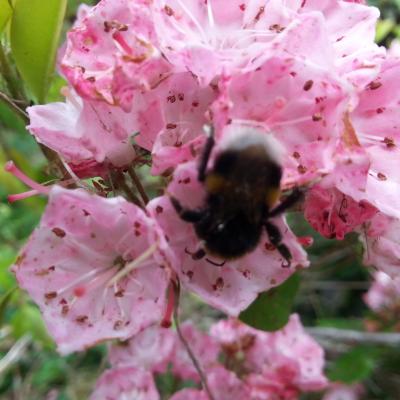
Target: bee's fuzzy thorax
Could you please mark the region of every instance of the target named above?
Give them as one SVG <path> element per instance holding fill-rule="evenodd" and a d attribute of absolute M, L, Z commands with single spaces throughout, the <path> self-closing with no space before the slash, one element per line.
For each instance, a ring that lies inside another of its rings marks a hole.
<path fill-rule="evenodd" d="M 276 163 L 281 164 L 283 159 L 284 149 L 280 142 L 270 133 L 258 128 L 246 126 L 233 125 L 228 131 L 226 131 L 220 142 L 219 146 L 220 152 L 228 150 L 236 151 L 240 151 L 248 147 L 259 146 L 263 148 L 270 159 Z"/>

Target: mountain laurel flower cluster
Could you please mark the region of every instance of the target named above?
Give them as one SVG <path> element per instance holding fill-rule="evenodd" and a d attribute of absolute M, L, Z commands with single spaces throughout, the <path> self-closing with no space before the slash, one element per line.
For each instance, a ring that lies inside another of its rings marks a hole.
<path fill-rule="evenodd" d="M 363 1 L 277 0 L 102 0 L 94 7 L 83 6 L 58 55 L 58 69 L 68 83 L 64 102 L 28 107 L 29 129 L 36 140 L 56 152 L 65 168 L 65 176 L 51 188 L 33 183 L 10 164 L 7 169 L 33 188 L 25 196 L 41 193 L 48 195 L 48 204 L 41 221 L 12 267 L 19 283 L 38 305 L 60 353 L 79 351 L 111 338 L 129 342 L 110 348 L 112 368 L 101 377 L 92 398 L 122 398 L 159 399 L 152 375 L 171 363 L 174 373 L 184 379 L 200 380 L 196 370 L 190 366 L 173 333 L 158 327 L 171 325 L 172 314 L 177 307 L 177 288 L 191 291 L 208 304 L 235 318 L 263 292 L 279 285 L 297 271 L 310 265 L 302 245 L 308 241 L 293 234 L 282 212 L 268 214 L 257 243 L 239 257 L 225 258 L 208 250 L 199 236 L 200 209 L 205 214 L 214 190 L 228 192 L 234 204 L 237 188 L 212 174 L 204 181 L 229 137 L 243 136 L 235 151 L 250 150 L 255 131 L 279 149 L 279 161 L 273 188 L 267 187 L 267 211 L 283 209 L 292 192 L 301 192 L 302 198 L 295 206 L 315 230 L 327 238 L 343 239 L 349 232 L 358 232 L 365 249 L 364 262 L 400 280 L 400 183 L 398 171 L 400 163 L 400 89 L 400 58 L 374 43 L 375 25 L 380 12 Z M 216 399 L 234 398 L 269 399 L 296 399 L 301 391 L 321 390 L 327 382 L 322 374 L 323 356 L 321 349 L 303 332 L 297 315 L 282 332 L 263 334 L 229 320 L 213 326 L 210 337 L 202 338 L 188 326 L 182 327 L 196 351 Z M 187 388 L 172 399 L 207 399 L 206 392 Z M 147 195 L 140 181 L 143 166 L 148 166 L 154 183 Z M 219 353 L 240 363 L 237 370 L 228 370 L 217 362 Z M 387 303 L 371 291 L 366 300 L 374 308 Z M 257 212 L 257 202 L 241 205 L 240 212 Z M 221 233 L 229 221 L 215 219 L 213 229 Z M 213 203 L 214 209 L 233 206 Z M 230 163 L 219 166 L 227 173 Z M 259 188 L 250 187 L 242 190 L 258 192 Z M 218 385 L 225 381 L 223 393 Z M 24 198 L 24 193 L 9 199 Z"/>
<path fill-rule="evenodd" d="M 209 335 L 199 331 L 188 321 L 182 327 L 182 331 L 192 344 L 193 350 L 204 370 L 213 394 L 217 400 L 240 400 L 248 398 L 252 400 L 297 399 L 300 393 L 319 391 L 327 387 L 327 380 L 323 373 L 324 359 L 323 349 L 304 330 L 297 315 L 293 313 L 288 323 L 282 330 L 270 333 L 259 331 L 249 327 L 234 318 L 220 321 L 211 326 Z M 111 368 L 105 371 L 99 379 L 90 400 L 113 399 L 152 399 L 156 400 L 160 398 L 155 389 L 154 376 L 167 371 L 168 366 L 177 381 L 191 380 L 195 382 L 199 379 L 178 337 L 173 331 L 151 326 L 127 342 L 122 342 L 112 345 L 109 349 Z M 208 396 L 204 391 L 192 388 L 179 391 L 172 396 L 170 400 L 208 400 Z"/>

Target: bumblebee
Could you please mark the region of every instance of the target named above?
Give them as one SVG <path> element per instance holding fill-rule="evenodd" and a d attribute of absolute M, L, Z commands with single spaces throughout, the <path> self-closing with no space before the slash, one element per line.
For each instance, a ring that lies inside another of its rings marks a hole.
<path fill-rule="evenodd" d="M 208 164 L 215 142 L 213 128 L 207 126 L 206 132 L 208 137 L 201 155 L 198 171 L 198 181 L 203 182 L 206 192 L 205 205 L 199 209 L 189 209 L 184 207 L 175 197 L 171 197 L 171 202 L 181 219 L 194 225 L 195 232 L 204 244 L 204 249 L 200 249 L 194 253 L 187 252 L 192 255 L 193 259 L 201 259 L 208 253 L 224 260 L 236 259 L 254 250 L 260 241 L 263 230 L 265 229 L 271 243 L 279 252 L 286 262 L 286 266 L 290 266 L 291 254 L 288 248 L 282 241 L 282 235 L 277 226 L 272 223 L 270 219 L 282 213 L 293 205 L 302 195 L 300 190 L 296 189 L 278 205 L 276 205 L 281 196 L 280 185 L 282 174 L 282 168 L 280 164 L 280 146 L 272 136 L 253 128 L 242 128 L 221 141 L 220 150 L 216 155 L 212 167 L 208 170 Z"/>

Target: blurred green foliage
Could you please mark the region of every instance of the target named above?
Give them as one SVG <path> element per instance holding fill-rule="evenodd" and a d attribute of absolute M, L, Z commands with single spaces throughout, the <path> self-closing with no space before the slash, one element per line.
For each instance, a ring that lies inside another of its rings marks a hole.
<path fill-rule="evenodd" d="M 54 344 L 48 336 L 37 307 L 31 303 L 27 295 L 16 287 L 14 276 L 9 271 L 9 267 L 14 261 L 19 250 L 38 222 L 45 206 L 45 199 L 36 196 L 10 205 L 7 201 L 7 195 L 27 190 L 25 186 L 0 168 L 0 360 L 18 345 L 23 345 L 18 357 L 4 369 L 0 371 L 0 398 L 29 400 L 44 399 L 51 393 L 57 400 L 78 400 L 87 398 L 98 375 L 106 366 L 106 346 L 100 346 L 83 353 L 62 357 L 55 352 Z M 368 289 L 369 271 L 361 264 L 362 248 L 355 235 L 349 235 L 341 242 L 324 239 L 313 232 L 301 216 L 295 214 L 290 216 L 290 224 L 299 236 L 313 236 L 314 244 L 308 249 L 312 267 L 301 274 L 300 290 L 295 302 L 295 311 L 301 313 L 303 324 L 360 330 L 364 329 L 364 318 L 370 314 L 362 300 L 362 294 Z M 327 372 L 330 378 L 346 383 L 362 382 L 368 391 L 364 399 L 396 400 L 400 399 L 400 350 L 358 346 L 344 352 L 338 347 L 327 352 L 328 359 Z M 1 102 L 0 104 L 0 166 L 11 159 L 34 180 L 41 182 L 51 179 L 46 168 L 47 164 L 37 144 L 25 129 L 25 122 Z M 377 30 L 377 42 L 388 46 L 394 38 L 400 38 L 400 0 L 371 0 L 370 4 L 380 7 L 382 17 Z M 170 373 L 157 377 L 158 385 L 166 396 L 172 393 L 179 387 L 194 385 L 190 382 L 176 382 Z M 68 0 L 65 22 L 62 30 L 63 36 L 74 20 L 77 7 L 82 1 Z M 61 99 L 60 88 L 65 84 L 62 78 L 54 76 L 46 101 L 56 101 Z M 215 317 L 215 313 L 197 302 L 185 314 Z M 8 15 L 8 0 L 0 0 L 0 34 Z M 0 75 L 0 90 L 6 92 L 10 89 Z M 7 48 L 6 33 L 1 42 Z M 97 1 L 89 0 L 84 2 L 92 5 Z M 11 63 L 10 68 L 15 73 L 15 68 Z"/>

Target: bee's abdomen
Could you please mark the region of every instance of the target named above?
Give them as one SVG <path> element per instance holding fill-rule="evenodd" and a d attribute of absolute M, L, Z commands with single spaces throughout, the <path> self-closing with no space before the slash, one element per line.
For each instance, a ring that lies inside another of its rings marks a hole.
<path fill-rule="evenodd" d="M 230 219 L 217 223 L 213 216 L 195 225 L 196 232 L 199 238 L 204 239 L 206 249 L 212 254 L 224 259 L 232 259 L 240 257 L 253 250 L 259 242 L 262 230 L 261 221 L 253 222 L 249 221 L 245 215 L 238 214 Z"/>

